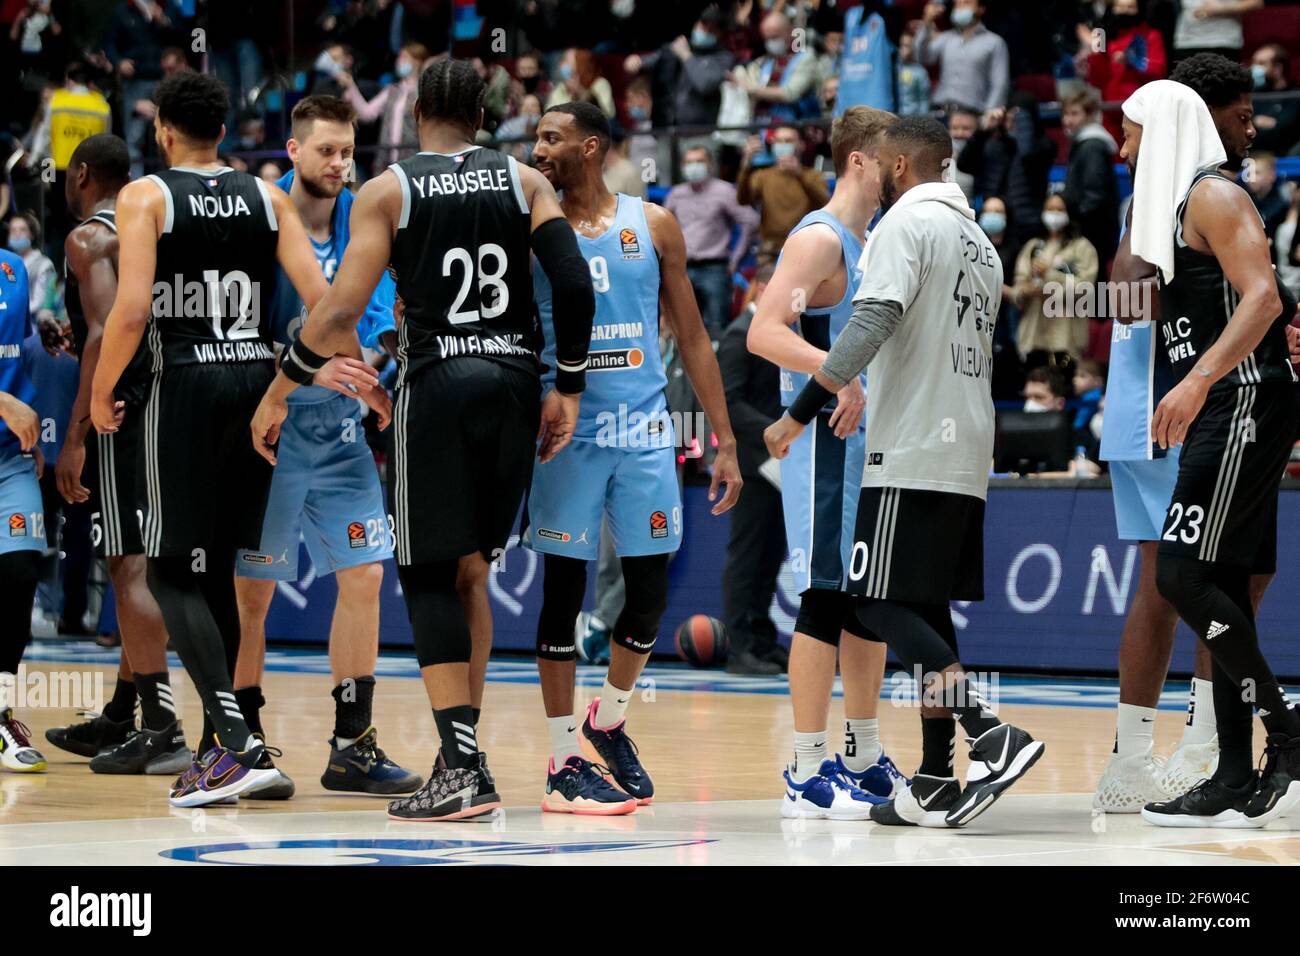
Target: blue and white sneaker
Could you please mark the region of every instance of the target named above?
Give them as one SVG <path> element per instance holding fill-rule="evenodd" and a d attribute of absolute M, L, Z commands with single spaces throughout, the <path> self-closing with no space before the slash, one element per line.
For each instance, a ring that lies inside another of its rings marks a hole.
<path fill-rule="evenodd" d="M 542 811 L 586 815 L 624 815 L 637 810 L 637 800 L 607 782 L 604 773 L 606 769 L 576 754 L 568 757 L 563 765 L 557 769 L 552 756 L 549 764 L 545 794 L 541 806 Z"/>
<path fill-rule="evenodd" d="M 419 775 L 397 765 L 377 746 L 376 731 L 372 725 L 348 747 L 339 748 L 337 738 L 330 738 L 330 753 L 326 769 L 321 778 L 321 784 L 327 790 L 339 792 L 354 792 L 387 795 L 405 794 L 418 790 L 424 781 Z"/>
<path fill-rule="evenodd" d="M 609 772 L 605 778 L 618 789 L 636 799 L 638 806 L 651 804 L 654 794 L 654 785 L 648 773 L 640 761 L 638 749 L 626 732 L 626 717 L 611 727 L 598 727 L 595 722 L 600 700 L 598 696 L 591 701 L 581 730 L 584 742 L 594 751 L 599 760 Z"/>
<path fill-rule="evenodd" d="M 836 772 L 849 784 L 876 796 L 888 799 L 895 797 L 909 785 L 909 781 L 886 754 L 882 753 L 876 762 L 860 772 L 853 771 L 846 766 L 840 753 L 835 755 Z"/>
<path fill-rule="evenodd" d="M 610 657 L 610 637 L 609 628 L 593 614 L 584 611 L 578 614 L 575 624 L 575 642 L 576 654 L 581 662 L 589 664 L 608 664 Z"/>
<path fill-rule="evenodd" d="M 869 793 L 847 782 L 839 773 L 837 760 L 826 759 L 821 765 L 818 772 L 803 782 L 794 781 L 789 768 L 783 773 L 786 784 L 786 792 L 781 805 L 782 818 L 804 819 L 868 820 L 873 806 L 886 802 L 886 798 Z"/>

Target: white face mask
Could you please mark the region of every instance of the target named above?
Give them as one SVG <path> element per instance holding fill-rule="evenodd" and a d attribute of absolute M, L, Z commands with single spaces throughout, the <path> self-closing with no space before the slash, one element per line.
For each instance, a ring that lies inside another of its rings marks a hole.
<path fill-rule="evenodd" d="M 1024 404 L 1023 411 L 1032 413 L 1053 411 L 1054 409 L 1036 400 L 1031 399 L 1027 399 Z"/>
<path fill-rule="evenodd" d="M 772 57 L 777 58 L 784 56 L 788 48 L 788 43 L 783 39 L 776 38 L 772 39 L 768 39 L 765 43 L 766 52 Z"/>
<path fill-rule="evenodd" d="M 777 159 L 782 159 L 794 155 L 796 151 L 796 144 L 785 142 L 777 142 L 772 145 L 771 150 L 773 157 Z"/>
<path fill-rule="evenodd" d="M 1055 232 L 1065 231 L 1069 224 L 1069 218 L 1068 213 L 1050 211 L 1042 213 L 1041 219 L 1045 227 L 1049 230 Z"/>
<path fill-rule="evenodd" d="M 708 164 L 701 162 L 684 163 L 683 172 L 686 181 L 694 183 L 703 182 L 708 176 Z"/>
<path fill-rule="evenodd" d="M 633 14 L 635 6 L 635 0 L 612 0 L 610 6 L 611 12 L 616 18 L 625 19 Z"/>
<path fill-rule="evenodd" d="M 973 10 L 969 8 L 953 9 L 950 17 L 951 21 L 954 26 L 960 29 L 968 26 L 975 20 L 975 14 Z"/>

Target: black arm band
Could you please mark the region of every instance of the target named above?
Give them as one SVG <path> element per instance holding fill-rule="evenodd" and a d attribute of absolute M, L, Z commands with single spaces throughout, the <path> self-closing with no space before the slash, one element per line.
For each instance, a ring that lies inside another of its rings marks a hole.
<path fill-rule="evenodd" d="M 564 218 L 555 218 L 544 223 L 532 232 L 531 246 L 552 287 L 552 324 L 556 341 L 556 390 L 570 394 L 578 393 L 584 390 L 595 304 L 590 268 L 579 250 L 574 231 Z"/>
<path fill-rule="evenodd" d="M 281 369 L 290 380 L 300 385 L 310 385 L 315 374 L 328 362 L 328 357 L 318 355 L 304 346 L 300 338 L 282 353 Z"/>
<path fill-rule="evenodd" d="M 803 425 L 809 424 L 831 399 L 835 397 L 836 393 L 825 388 L 814 378 L 811 378 L 788 408 L 787 412 L 793 420 Z"/>

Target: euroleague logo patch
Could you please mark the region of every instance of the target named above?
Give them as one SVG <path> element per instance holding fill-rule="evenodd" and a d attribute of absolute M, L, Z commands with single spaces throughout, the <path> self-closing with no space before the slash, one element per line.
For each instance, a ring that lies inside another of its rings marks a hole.
<path fill-rule="evenodd" d="M 588 357 L 589 361 L 588 371 L 613 371 L 638 368 L 642 366 L 645 360 L 645 352 L 639 348 L 613 350 L 598 350 L 590 352 Z"/>
<path fill-rule="evenodd" d="M 15 513 L 10 515 L 8 521 L 9 533 L 11 537 L 25 537 L 28 535 L 26 516 L 20 513 Z"/>
<path fill-rule="evenodd" d="M 0 262 L 0 267 L 9 282 L 16 282 L 16 274 L 11 265 L 7 262 Z"/>
<path fill-rule="evenodd" d="M 639 239 L 635 230 L 629 228 L 621 229 L 620 236 L 620 241 L 624 259 L 639 259 L 644 257 L 640 250 Z"/>
<path fill-rule="evenodd" d="M 668 536 L 668 523 L 666 514 L 662 511 L 655 511 L 649 517 L 651 538 L 660 539 Z"/>
<path fill-rule="evenodd" d="M 347 524 L 347 535 L 349 542 L 349 547 L 353 549 L 363 548 L 367 546 L 366 532 L 363 523 L 354 521 Z"/>

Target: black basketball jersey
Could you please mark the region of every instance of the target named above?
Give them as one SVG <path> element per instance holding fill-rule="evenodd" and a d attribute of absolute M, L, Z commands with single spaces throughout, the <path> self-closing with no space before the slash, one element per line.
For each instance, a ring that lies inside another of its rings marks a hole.
<path fill-rule="evenodd" d="M 1186 205 L 1192 191 L 1203 179 L 1220 175 L 1215 171 L 1201 171 L 1177 209 L 1175 222 L 1174 279 L 1168 283 L 1161 282 L 1161 306 L 1160 335 L 1176 380 L 1180 381 L 1191 372 L 1201 357 L 1218 339 L 1226 327 L 1240 299 L 1214 256 L 1193 250 L 1182 239 L 1182 223 Z M 1296 311 L 1296 301 L 1279 278 L 1276 283 L 1283 307 L 1255 350 L 1234 369 L 1215 383 L 1214 389 L 1231 388 L 1271 381 L 1295 382 L 1289 359 L 1285 328 Z"/>
<path fill-rule="evenodd" d="M 147 394 L 148 380 L 151 373 L 151 362 L 146 338 L 142 340 L 132 359 L 120 377 L 115 392 L 117 398 L 132 404 L 143 401 Z M 65 307 L 72 333 L 75 353 L 79 357 L 83 355 L 88 333 L 88 329 L 80 297 L 79 285 L 74 272 L 70 269 L 65 258 Z M 99 211 L 81 222 L 76 228 L 91 222 L 97 222 L 117 233 L 115 210 L 109 209 Z M 113 262 L 115 272 L 118 265 Z"/>
<path fill-rule="evenodd" d="M 259 178 L 224 167 L 211 172 L 177 167 L 147 177 L 162 189 L 166 202 L 166 220 L 158 244 L 150 327 L 147 334 L 154 370 L 181 365 L 242 363 L 275 359 L 270 316 L 277 271 L 278 225 L 266 183 Z"/>
<path fill-rule="evenodd" d="M 399 386 L 424 367 L 463 355 L 486 358 L 538 373 L 540 344 L 530 269 L 531 216 L 515 159 L 493 149 L 473 147 L 452 156 L 424 151 L 390 167 L 402 188 L 402 213 L 392 247 L 391 264 L 405 312 L 399 332 Z"/>

